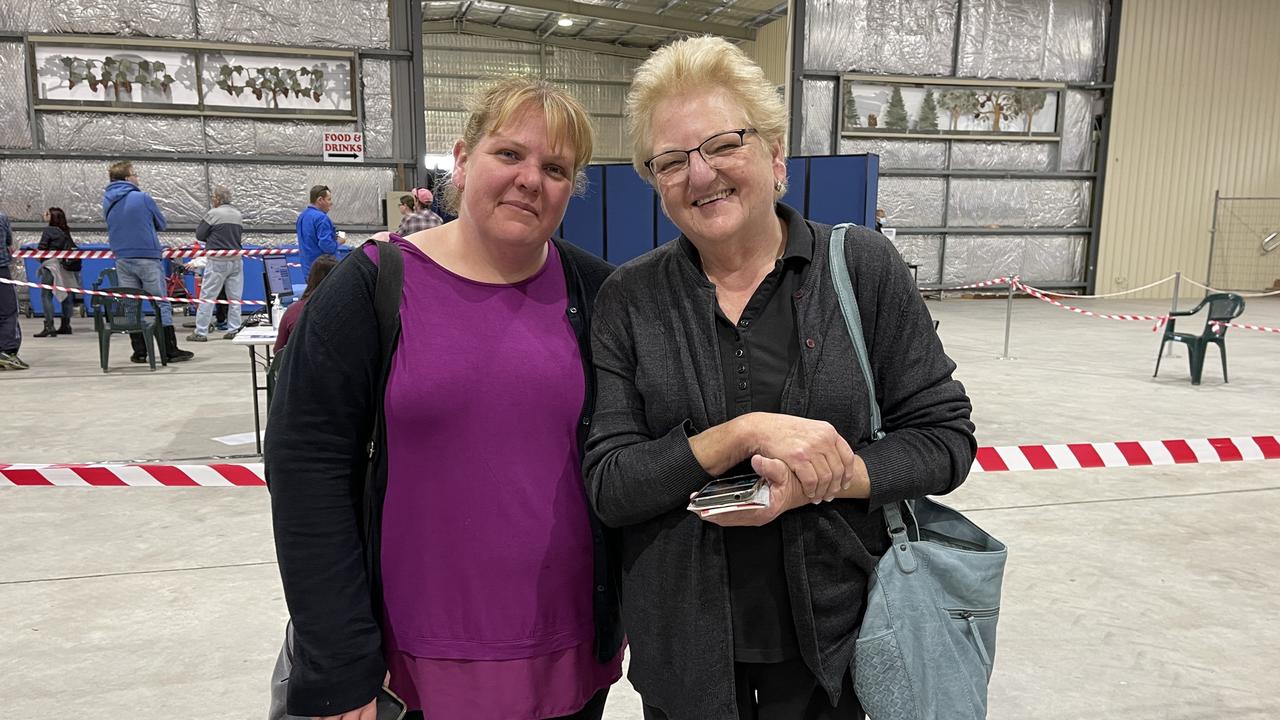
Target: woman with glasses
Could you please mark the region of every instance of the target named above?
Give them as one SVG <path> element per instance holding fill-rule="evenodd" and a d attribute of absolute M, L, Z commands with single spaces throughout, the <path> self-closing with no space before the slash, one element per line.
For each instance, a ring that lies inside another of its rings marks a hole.
<path fill-rule="evenodd" d="M 902 260 L 884 237 L 863 228 L 849 228 L 846 249 L 887 434 L 872 444 L 867 394 L 827 268 L 832 227 L 814 222 L 779 201 L 786 189 L 785 109 L 760 68 L 726 40 L 704 37 L 679 41 L 654 53 L 638 70 L 626 101 L 635 168 L 657 189 L 664 210 L 682 236 L 621 268 L 601 287 L 592 328 L 598 393 L 585 464 L 590 499 L 604 523 L 623 528 L 623 610 L 631 651 L 629 678 L 643 698 L 645 719 L 843 720 L 863 717 L 851 680 L 853 653 L 870 571 L 888 543 L 880 506 L 953 490 L 964 480 L 976 451 L 969 403 Z M 691 494 L 715 478 L 755 472 L 768 484 L 767 506 L 717 514 L 689 510 Z"/>

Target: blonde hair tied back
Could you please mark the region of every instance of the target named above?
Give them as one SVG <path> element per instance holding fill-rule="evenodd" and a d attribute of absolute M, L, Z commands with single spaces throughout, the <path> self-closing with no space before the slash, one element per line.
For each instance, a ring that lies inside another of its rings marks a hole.
<path fill-rule="evenodd" d="M 526 76 L 506 76 L 485 82 L 468 103 L 469 114 L 460 140 L 468 150 L 474 149 L 489 133 L 501 128 L 522 111 L 531 108 L 541 111 L 546 120 L 548 134 L 554 147 L 572 146 L 574 153 L 573 175 L 575 196 L 586 190 L 586 176 L 583 170 L 590 161 L 593 150 L 593 131 L 588 113 L 580 102 L 566 91 L 546 81 Z M 462 193 L 449 177 L 444 185 L 442 200 L 445 208 L 452 213 L 458 213 Z"/>

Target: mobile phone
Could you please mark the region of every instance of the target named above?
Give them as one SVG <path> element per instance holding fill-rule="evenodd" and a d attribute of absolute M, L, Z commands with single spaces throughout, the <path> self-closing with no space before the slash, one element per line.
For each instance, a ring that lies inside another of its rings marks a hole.
<path fill-rule="evenodd" d="M 691 507 L 701 509 L 711 508 L 735 504 L 750 499 L 760 488 L 765 481 L 757 474 L 751 473 L 713 480 L 708 483 L 693 496 L 690 503 Z"/>
<path fill-rule="evenodd" d="M 404 701 L 384 685 L 379 691 L 376 697 L 376 720 L 403 720 L 407 712 L 407 707 Z"/>

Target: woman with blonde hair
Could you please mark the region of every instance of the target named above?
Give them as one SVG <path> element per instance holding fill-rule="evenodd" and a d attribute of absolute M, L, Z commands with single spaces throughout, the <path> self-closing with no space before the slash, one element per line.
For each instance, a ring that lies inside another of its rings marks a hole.
<path fill-rule="evenodd" d="M 646 720 L 849 720 L 864 715 L 852 687 L 853 652 L 870 570 L 889 545 L 880 506 L 952 490 L 964 480 L 976 450 L 969 403 L 902 260 L 884 237 L 863 228 L 849 228 L 845 249 L 888 435 L 872 442 L 866 390 L 827 267 L 832 227 L 811 221 L 779 201 L 786 189 L 785 110 L 760 68 L 728 41 L 704 36 L 679 41 L 657 51 L 637 71 L 626 102 L 635 169 L 653 185 L 681 237 L 621 267 L 601 288 L 592 332 L 598 391 L 585 465 L 591 502 L 605 524 L 622 528 L 623 602 L 631 657 L 629 679 L 642 696 Z M 716 514 L 689 511 L 690 495 L 715 478 L 745 473 L 761 475 L 768 490 L 766 506 Z"/>
<path fill-rule="evenodd" d="M 594 397 L 588 334 L 595 294 L 611 268 L 605 262 L 553 237 L 592 154 L 592 130 L 581 103 L 546 82 L 512 77 L 489 85 L 476 98 L 462 138 L 456 142 L 450 199 L 458 220 L 389 241 L 402 252 L 404 268 L 397 343 L 389 362 L 382 363 L 374 304 L 378 251 L 372 242 L 340 264 L 310 299 L 291 340 L 271 409 L 265 459 L 271 492 L 278 559 L 293 624 L 293 667 L 288 680 L 288 711 L 294 715 L 361 720 L 374 718 L 376 692 L 384 677 L 417 717 L 453 720 L 599 719 L 609 686 L 620 678 L 622 636 L 608 533 L 588 508 L 580 465 Z M 366 462 L 374 468 L 373 481 L 362 482 Z"/>

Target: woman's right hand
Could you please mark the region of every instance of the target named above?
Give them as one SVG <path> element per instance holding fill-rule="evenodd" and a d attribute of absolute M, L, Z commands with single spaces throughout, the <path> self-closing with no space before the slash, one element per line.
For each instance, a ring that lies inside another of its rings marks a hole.
<path fill-rule="evenodd" d="M 752 413 L 750 417 L 752 441 L 751 453 L 783 461 L 797 477 L 806 496 L 815 503 L 833 499 L 837 493 L 848 488 L 854 477 L 856 467 L 854 453 L 848 443 L 828 422 L 779 413 Z"/>

